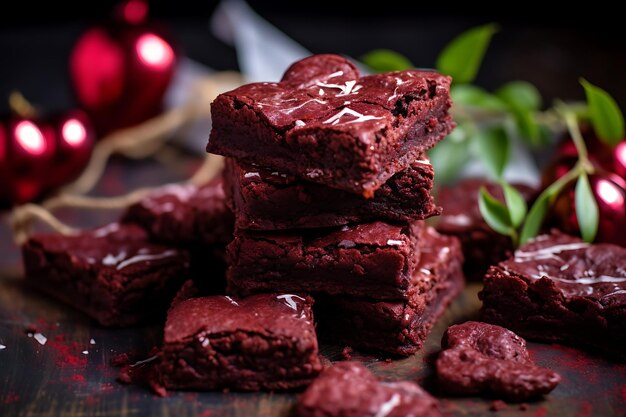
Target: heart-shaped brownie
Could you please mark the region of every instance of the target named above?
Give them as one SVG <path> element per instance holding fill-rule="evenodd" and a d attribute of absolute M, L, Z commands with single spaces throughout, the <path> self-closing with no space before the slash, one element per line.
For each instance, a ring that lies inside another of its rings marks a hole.
<path fill-rule="evenodd" d="M 449 327 L 444 336 L 442 343 L 443 350 L 438 357 L 436 365 L 439 384 L 445 391 L 456 394 L 472 394 L 487 393 L 513 401 L 521 401 L 546 394 L 554 389 L 561 379 L 554 371 L 535 365 L 528 354 L 525 341 L 514 333 L 502 327 L 479 322 L 469 322 Z"/>
<path fill-rule="evenodd" d="M 213 127 L 207 151 L 235 158 L 242 162 L 251 163 L 337 188 L 369 196 L 395 173 L 408 167 L 419 155 L 449 133 L 454 124 L 447 112 L 451 104 L 449 97 L 450 78 L 430 71 L 409 70 L 361 77 L 357 68 L 349 61 L 337 55 L 315 55 L 297 62 L 288 69 L 281 82 L 248 84 L 218 96 L 212 106 Z"/>

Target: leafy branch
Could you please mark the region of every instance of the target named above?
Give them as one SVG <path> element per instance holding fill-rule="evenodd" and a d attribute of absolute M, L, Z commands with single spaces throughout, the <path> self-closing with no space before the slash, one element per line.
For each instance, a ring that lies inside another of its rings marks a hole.
<path fill-rule="evenodd" d="M 550 206 L 567 185 L 576 180 L 574 200 L 575 211 L 582 238 L 588 242 L 592 242 L 597 234 L 599 221 L 599 210 L 588 177 L 596 172 L 596 167 L 590 162 L 587 148 L 579 127 L 579 118 L 574 110 L 565 103 L 557 102 L 554 109 L 561 117 L 577 150 L 578 161 L 568 172 L 544 189 L 526 215 L 519 221 L 518 214 L 526 212 L 525 202 L 507 198 L 505 206 L 482 189 L 479 198 L 479 207 L 483 217 L 490 227 L 499 233 L 510 236 L 515 245 L 525 243 L 539 233 Z M 610 145 L 616 145 L 619 141 L 614 138 L 624 138 L 624 120 L 620 109 L 608 93 L 584 80 L 580 80 L 587 94 L 588 112 L 591 116 L 591 124 L 601 140 Z M 507 191 L 511 186 L 501 181 L 506 196 Z"/>
<path fill-rule="evenodd" d="M 523 81 L 515 81 L 505 84 L 492 93 L 472 84 L 480 68 L 481 64 L 492 38 L 498 29 L 493 23 L 470 29 L 453 39 L 442 51 L 436 61 L 437 70 L 453 77 L 451 95 L 453 102 L 452 113 L 457 124 L 455 131 L 430 151 L 429 155 L 441 181 L 448 182 L 456 178 L 461 170 L 472 157 L 481 160 L 492 178 L 499 179 L 510 158 L 512 138 L 521 138 L 534 148 L 545 142 L 558 119 L 548 112 L 539 112 L 543 102 L 539 91 L 530 83 Z M 395 70 L 402 70 L 415 67 L 409 59 L 396 52 L 382 49 L 371 52 L 362 57 L 362 61 L 375 72 L 385 72 Z"/>
<path fill-rule="evenodd" d="M 566 104 L 558 101 L 553 107 L 542 110 L 542 98 L 536 87 L 526 81 L 512 81 L 502 86 L 492 93 L 473 84 L 491 40 L 498 29 L 493 23 L 470 29 L 453 39 L 440 54 L 436 62 L 437 70 L 453 77 L 451 95 L 453 102 L 452 112 L 458 128 L 428 152 L 439 179 L 446 182 L 455 178 L 467 162 L 473 158 L 481 160 L 490 177 L 498 182 L 503 189 L 504 203 L 490 195 L 485 188 L 479 192 L 479 207 L 485 221 L 497 232 L 511 237 L 515 245 L 523 244 L 539 233 L 550 206 L 567 185 L 575 181 L 575 210 L 582 236 L 587 241 L 593 241 L 598 230 L 599 212 L 588 178 L 595 170 L 588 157 L 586 146 L 579 127 L 579 121 L 589 121 L 600 140 L 612 146 L 624 139 L 624 118 L 615 101 L 607 92 L 583 79 L 581 83 L 585 90 L 587 101 L 586 105 Z M 504 181 L 503 176 L 511 156 L 513 140 L 520 138 L 527 146 L 536 148 L 546 144 L 556 131 L 569 130 L 578 153 L 579 160 L 572 169 L 543 190 L 529 210 L 524 198 L 514 187 Z M 379 49 L 365 55 L 361 60 L 375 72 L 402 70 L 415 67 L 409 59 L 394 51 Z"/>

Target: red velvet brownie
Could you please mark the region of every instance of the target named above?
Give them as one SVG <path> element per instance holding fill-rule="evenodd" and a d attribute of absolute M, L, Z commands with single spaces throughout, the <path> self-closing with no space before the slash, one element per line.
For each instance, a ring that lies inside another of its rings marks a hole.
<path fill-rule="evenodd" d="M 626 356 L 626 248 L 610 244 L 588 244 L 574 237 L 553 230 L 552 234 L 539 236 L 516 251 L 513 257 L 490 268 L 484 279 L 484 290 L 478 295 L 483 302 L 482 316 L 485 321 L 504 326 L 527 338 L 560 342 L 568 342 L 595 347 L 624 360 Z"/>
<path fill-rule="evenodd" d="M 449 93 L 451 78 L 429 71 L 409 70 L 361 77 L 357 68 L 345 58 L 335 55 L 315 55 L 292 64 L 279 83 L 252 83 L 219 95 L 211 106 L 213 127 L 206 151 L 234 158 L 241 162 L 261 165 L 271 170 L 294 175 L 303 179 L 359 194 L 370 196 L 393 175 L 408 168 L 424 151 L 433 146 L 450 132 L 454 124 L 448 112 L 451 104 Z"/>
<path fill-rule="evenodd" d="M 341 362 L 325 370 L 307 389 L 299 398 L 294 413 L 295 417 L 406 417 L 410 416 L 431 417 L 442 417 L 437 400 L 431 396 L 415 383 L 407 381 L 395 382 L 380 382 L 363 364 L 356 362 Z"/>
<path fill-rule="evenodd" d="M 408 297 L 415 268 L 419 260 L 418 239 L 424 223 L 419 221 L 412 224 L 396 225 L 378 222 L 348 226 L 338 229 L 311 229 L 294 233 L 255 233 L 239 231 L 234 240 L 228 247 L 228 255 L 231 262 L 227 273 L 228 289 L 233 294 L 244 295 L 260 292 L 280 292 L 341 294 L 367 297 L 374 296 L 378 299 L 402 299 Z"/>
<path fill-rule="evenodd" d="M 163 315 L 175 293 L 188 275 L 189 259 L 186 251 L 150 242 L 146 232 L 138 226 L 113 223 L 105 227 L 71 236 L 52 234 L 35 235 L 28 240 L 22 248 L 26 279 L 33 286 L 81 310 L 105 326 L 128 326 Z"/>
<path fill-rule="evenodd" d="M 513 401 L 522 401 L 539 397 L 552 391 L 560 381 L 560 376 L 549 369 L 540 367 L 534 364 L 526 348 L 526 341 L 514 333 L 502 327 L 479 322 L 469 322 L 449 327 L 442 340 L 442 350 L 436 362 L 438 385 L 448 393 L 459 394 L 491 394 Z"/>
<path fill-rule="evenodd" d="M 311 299 L 291 294 L 261 294 L 242 299 L 219 296 L 186 299 L 178 303 L 169 311 L 164 333 L 164 344 L 159 371 L 160 383 L 170 389 L 217 390 L 228 389 L 249 391 L 294 389 L 307 385 L 322 369 L 318 354 L 318 348 L 311 308 Z"/>
<path fill-rule="evenodd" d="M 123 222 L 139 224 L 149 232 L 153 240 L 185 247 L 190 252 L 190 275 L 199 285 L 208 290 L 207 295 L 224 294 L 226 265 L 224 260 L 226 245 L 233 239 L 234 217 L 227 205 L 222 179 L 219 178 L 201 187 L 189 184 L 171 184 L 159 187 L 142 200 L 130 207 L 123 216 Z"/>
<path fill-rule="evenodd" d="M 437 200 L 443 211 L 442 215 L 436 218 L 436 229 L 441 233 L 458 237 L 461 241 L 465 258 L 464 271 L 468 280 L 481 280 L 489 267 L 507 258 L 513 251 L 512 243 L 509 237 L 500 234 L 491 229 L 484 220 L 479 210 L 478 203 L 479 190 L 483 186 L 496 198 L 503 202 L 504 198 L 501 187 L 497 184 L 482 179 L 472 178 L 462 180 L 453 185 L 440 187 Z M 531 187 L 521 184 L 514 185 L 529 202 L 535 192 Z"/>
<path fill-rule="evenodd" d="M 231 208 L 235 213 L 237 229 L 260 230 L 272 230 L 327 227 L 339 226 L 351 223 L 361 223 L 377 220 L 401 222 L 420 220 L 439 214 L 440 210 L 435 204 L 430 192 L 433 186 L 434 172 L 431 164 L 424 155 L 417 160 L 406 169 L 394 175 L 374 193 L 373 198 L 367 199 L 359 195 L 298 179 L 294 176 L 266 170 L 257 166 L 240 164 L 231 159 L 227 160 L 225 175 L 225 186 Z"/>
<path fill-rule="evenodd" d="M 190 184 L 171 184 L 160 187 L 139 202 L 131 206 L 123 216 L 123 221 L 138 224 L 144 227 L 155 240 L 168 243 L 184 244 L 219 245 L 224 246 L 232 240 L 234 220 L 232 212 L 227 208 L 222 179 L 220 178 L 200 187 Z"/>
<path fill-rule="evenodd" d="M 374 301 L 370 299 L 341 296 L 316 296 L 316 312 L 319 336 L 334 344 L 347 345 L 356 348 L 398 355 L 411 355 L 420 349 L 434 324 L 454 298 L 462 290 L 463 284 L 462 262 L 463 258 L 458 240 L 453 237 L 440 235 L 429 227 L 420 237 L 419 246 L 421 257 L 414 274 L 409 291 L 410 297 L 405 301 Z"/>

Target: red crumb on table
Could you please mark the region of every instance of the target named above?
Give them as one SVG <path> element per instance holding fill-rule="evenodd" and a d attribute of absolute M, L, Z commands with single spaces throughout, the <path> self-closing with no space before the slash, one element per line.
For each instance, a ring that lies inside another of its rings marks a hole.
<path fill-rule="evenodd" d="M 111 356 L 110 363 L 112 366 L 117 367 L 123 366 L 129 364 L 130 360 L 129 355 L 126 353 L 122 353 Z"/>
<path fill-rule="evenodd" d="M 582 372 L 585 372 L 594 367 L 596 360 L 585 352 L 581 350 L 574 348 L 558 344 L 551 344 L 550 348 L 556 351 L 559 351 L 563 354 L 555 355 L 554 359 L 559 365 Z"/>
<path fill-rule="evenodd" d="M 129 384 L 147 386 L 157 395 L 161 397 L 167 396 L 167 390 L 158 382 L 156 366 L 159 363 L 160 357 L 159 349 L 155 347 L 150 352 L 147 358 L 145 356 L 140 360 L 131 359 L 128 354 L 124 354 L 116 355 L 111 359 L 111 363 L 121 367 L 117 379 L 117 381 L 123 384 Z"/>
<path fill-rule="evenodd" d="M 6 395 L 1 401 L 2 404 L 7 405 L 12 404 L 19 401 L 20 398 L 18 394 L 14 392 L 11 392 L 7 394 Z"/>
<path fill-rule="evenodd" d="M 88 360 L 87 355 L 82 354 L 82 351 L 86 350 L 86 345 L 75 342 L 65 343 L 65 338 L 61 335 L 57 335 L 51 340 L 49 340 L 46 346 L 55 350 L 56 356 L 56 363 L 58 367 L 63 368 L 82 367 L 86 367 Z"/>
<path fill-rule="evenodd" d="M 546 417 L 547 415 L 547 409 L 544 407 L 539 407 L 535 412 L 534 417 Z"/>
<path fill-rule="evenodd" d="M 523 411 L 527 411 L 529 406 L 528 405 L 527 403 L 521 403 L 519 406 L 519 410 Z"/>
<path fill-rule="evenodd" d="M 198 417 L 211 417 L 212 415 L 212 411 L 210 410 L 205 410 L 198 414 Z"/>
<path fill-rule="evenodd" d="M 500 400 L 495 400 L 491 402 L 489 409 L 492 411 L 500 411 L 507 408 L 509 406 L 504 401 Z"/>

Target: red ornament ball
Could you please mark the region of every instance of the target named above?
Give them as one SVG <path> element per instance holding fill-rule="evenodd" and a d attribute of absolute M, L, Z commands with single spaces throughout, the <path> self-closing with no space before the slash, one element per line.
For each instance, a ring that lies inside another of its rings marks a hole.
<path fill-rule="evenodd" d="M 69 65 L 71 78 L 77 100 L 89 115 L 97 131 L 101 135 L 117 129 L 135 125 L 160 113 L 164 96 L 172 78 L 177 60 L 175 50 L 164 31 L 147 20 L 148 5 L 144 0 L 130 0 L 119 5 L 114 14 L 113 21 L 108 24 L 94 27 L 83 33 L 76 43 L 70 57 Z"/>
<path fill-rule="evenodd" d="M 21 204 L 35 200 L 52 190 L 72 180 L 80 174 L 90 158 L 94 142 L 94 132 L 85 114 L 79 111 L 73 111 L 68 113 L 44 118 L 12 116 L 0 121 L 0 180 L 2 184 L 0 191 L 0 205 L 6 207 L 16 204 Z"/>
<path fill-rule="evenodd" d="M 595 241 L 615 244 L 626 246 L 626 181 L 614 174 L 604 172 L 589 176 L 590 185 L 599 210 L 599 222 L 598 231 Z M 549 224 L 572 234 L 580 234 L 575 208 L 575 181 L 566 186 L 556 199 L 552 207 Z"/>
<path fill-rule="evenodd" d="M 613 243 L 626 246 L 626 141 L 622 141 L 617 146 L 612 147 L 600 141 L 590 129 L 583 129 L 584 137 L 589 159 L 596 169 L 596 174 L 590 175 L 589 179 L 593 194 L 599 209 L 599 224 L 596 242 L 602 242 Z M 557 197 L 548 214 L 547 225 L 561 229 L 569 233 L 576 234 L 580 233 L 575 210 L 575 189 L 576 181 L 571 181 Z M 543 170 L 542 185 L 544 189 L 572 169 L 578 160 L 578 155 L 575 145 L 570 138 L 565 138 L 557 148 L 555 159 Z"/>

